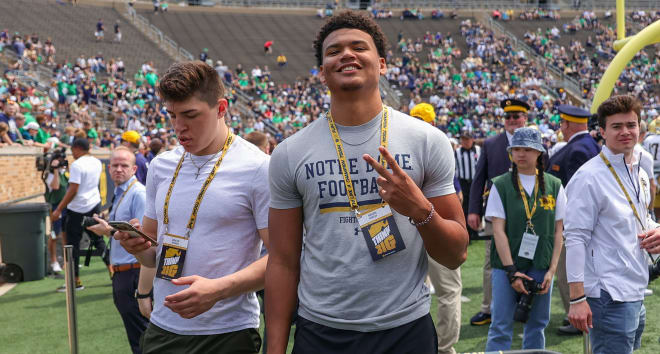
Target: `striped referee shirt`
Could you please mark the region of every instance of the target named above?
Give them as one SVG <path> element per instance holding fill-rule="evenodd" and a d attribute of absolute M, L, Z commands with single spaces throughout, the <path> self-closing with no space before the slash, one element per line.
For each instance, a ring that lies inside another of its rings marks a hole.
<path fill-rule="evenodd" d="M 474 143 L 472 149 L 464 149 L 462 146 L 455 150 L 456 168 L 456 174 L 458 178 L 471 181 L 474 177 L 476 172 L 476 166 L 481 152 L 481 148 Z"/>

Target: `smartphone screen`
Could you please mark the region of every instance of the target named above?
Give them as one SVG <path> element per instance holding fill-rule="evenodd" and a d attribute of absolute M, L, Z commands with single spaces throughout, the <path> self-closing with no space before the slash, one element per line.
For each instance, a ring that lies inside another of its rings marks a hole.
<path fill-rule="evenodd" d="M 153 246 L 158 245 L 157 241 L 138 230 L 128 223 L 123 221 L 112 221 L 107 223 L 116 230 L 128 233 L 131 237 L 141 237 L 151 242 Z"/>

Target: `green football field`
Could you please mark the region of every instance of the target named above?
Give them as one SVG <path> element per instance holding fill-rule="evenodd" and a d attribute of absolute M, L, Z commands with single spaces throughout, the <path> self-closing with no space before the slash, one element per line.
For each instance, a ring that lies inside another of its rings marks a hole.
<path fill-rule="evenodd" d="M 47 278 L 40 281 L 21 283 L 0 298 L 0 319 L 2 326 L 0 333 L 0 353 L 26 354 L 45 353 L 68 353 L 67 324 L 65 294 L 54 292 L 56 287 L 63 284 L 63 280 Z M 81 276 L 86 289 L 77 293 L 79 353 L 130 353 L 130 351 L 121 319 L 113 304 L 110 282 L 107 272 L 99 258 L 95 257 L 90 267 L 81 269 Z M 469 325 L 469 318 L 478 311 L 481 299 L 481 268 L 484 250 L 482 242 L 473 242 L 469 249 L 467 262 L 462 266 L 463 292 L 471 301 L 462 304 L 462 320 L 461 337 L 455 347 L 458 352 L 477 352 L 484 351 L 488 326 L 473 327 Z M 655 294 L 646 298 L 647 322 L 643 338 L 642 349 L 635 353 L 660 353 L 660 279 L 651 286 Z M 558 336 L 556 330 L 563 318 L 559 295 L 557 290 L 553 295 L 551 323 L 546 331 L 547 349 L 563 353 L 582 353 L 582 337 L 572 337 Z M 521 349 L 522 327 L 516 323 L 514 335 L 513 349 Z M 435 319 L 435 298 L 432 304 L 432 314 Z M 291 349 L 293 334 L 288 348 Z"/>

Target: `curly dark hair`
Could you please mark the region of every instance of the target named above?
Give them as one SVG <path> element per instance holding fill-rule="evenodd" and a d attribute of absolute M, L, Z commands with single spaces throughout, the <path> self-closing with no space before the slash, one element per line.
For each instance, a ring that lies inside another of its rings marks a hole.
<path fill-rule="evenodd" d="M 315 55 L 317 60 L 317 64 L 321 67 L 323 59 L 323 43 L 327 36 L 334 31 L 345 28 L 352 29 L 358 29 L 370 35 L 374 42 L 380 57 L 386 58 L 387 42 L 386 38 L 379 25 L 371 18 L 361 13 L 355 11 L 347 10 L 331 17 L 323 26 L 318 33 L 314 43 Z"/>

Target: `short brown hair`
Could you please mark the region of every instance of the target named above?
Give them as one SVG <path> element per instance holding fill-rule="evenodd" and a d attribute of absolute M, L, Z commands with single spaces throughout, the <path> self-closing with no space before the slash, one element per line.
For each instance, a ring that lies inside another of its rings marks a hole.
<path fill-rule="evenodd" d="M 386 58 L 387 44 L 386 37 L 377 23 L 371 18 L 361 13 L 354 11 L 348 10 L 340 13 L 334 16 L 330 17 L 320 30 L 314 43 L 315 55 L 317 60 L 317 64 L 321 66 L 323 62 L 323 41 L 333 32 L 344 28 L 351 29 L 358 29 L 370 35 L 373 40 L 380 58 Z"/>
<path fill-rule="evenodd" d="M 211 107 L 215 107 L 219 99 L 224 97 L 225 91 L 224 86 L 220 80 L 218 73 L 210 66 L 200 61 L 186 61 L 172 64 L 165 73 L 161 79 L 157 87 L 157 93 L 163 101 L 182 102 L 194 96 L 205 102 Z"/>
<path fill-rule="evenodd" d="M 245 140 L 261 148 L 262 147 L 267 147 L 269 144 L 267 135 L 258 131 L 253 131 L 245 136 Z"/>
<path fill-rule="evenodd" d="M 629 95 L 617 95 L 609 98 L 600 105 L 597 112 L 598 116 L 598 125 L 605 130 L 606 126 L 607 117 L 620 113 L 634 112 L 637 116 L 638 124 L 641 120 L 641 114 L 642 104 L 636 97 Z"/>

